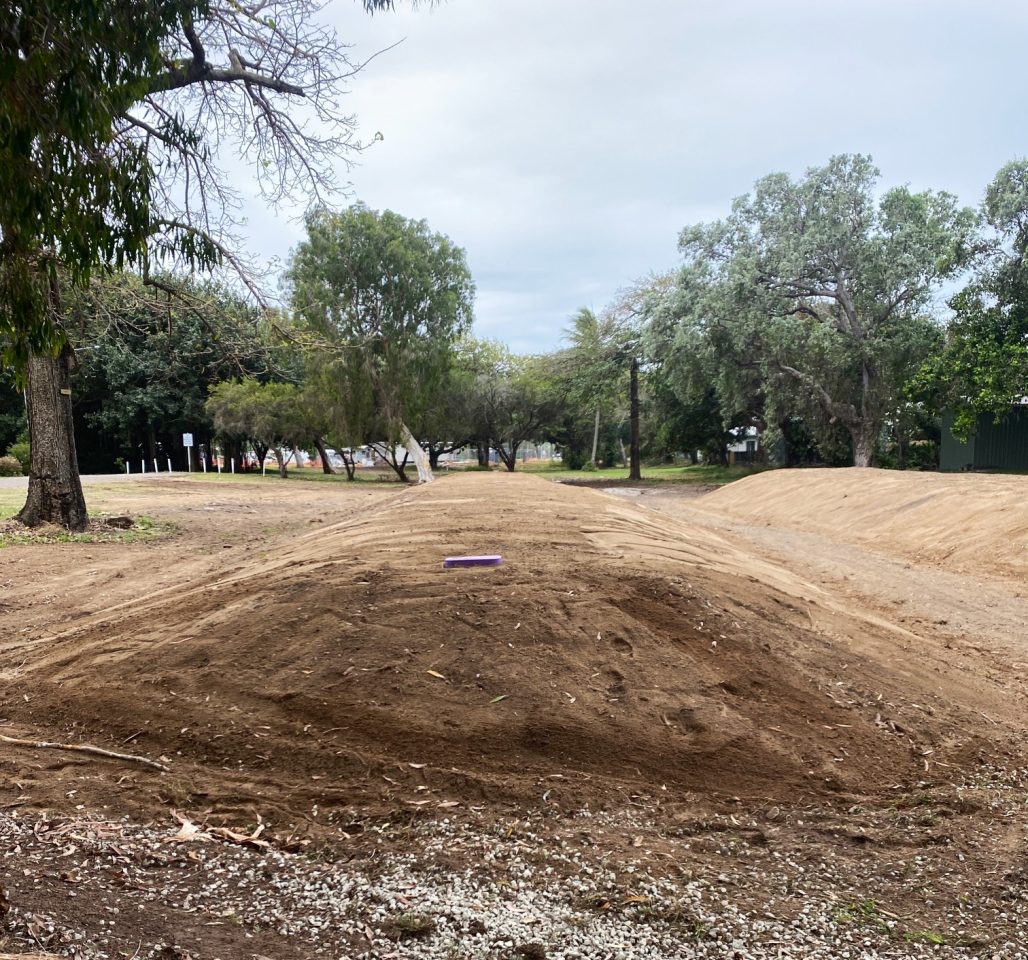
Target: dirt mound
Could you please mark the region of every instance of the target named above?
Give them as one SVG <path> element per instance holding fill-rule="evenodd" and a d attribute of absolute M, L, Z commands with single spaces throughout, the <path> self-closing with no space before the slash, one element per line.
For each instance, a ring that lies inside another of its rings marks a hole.
<path fill-rule="evenodd" d="M 7 648 L 19 670 L 0 674 L 0 708 L 13 734 L 81 741 L 168 758 L 171 775 L 111 766 L 91 758 L 0 750 L 0 769 L 37 799 L 46 794 L 53 803 L 204 807 L 237 822 L 241 811 L 270 816 L 277 827 L 373 810 L 531 801 L 581 805 L 657 794 L 798 798 L 842 792 L 861 795 L 952 769 L 982 749 L 969 722 L 990 692 L 951 666 L 942 647 L 884 622 L 861 617 L 811 585 L 717 537 L 596 493 L 520 476 L 465 475 L 372 502 L 360 516 L 268 542 L 230 571 L 116 606 L 57 636 L 27 639 Z M 497 552 L 506 558 L 500 568 L 443 571 L 446 555 Z"/>
<path fill-rule="evenodd" d="M 849 468 L 839 469 L 779 470 L 758 474 L 727 486 L 697 501 L 695 506 L 743 521 L 817 533 L 921 562 L 935 563 L 956 570 L 1022 578 L 1028 575 L 1028 515 L 1023 508 L 1028 492 L 1028 477 L 970 474 L 935 474 Z"/>

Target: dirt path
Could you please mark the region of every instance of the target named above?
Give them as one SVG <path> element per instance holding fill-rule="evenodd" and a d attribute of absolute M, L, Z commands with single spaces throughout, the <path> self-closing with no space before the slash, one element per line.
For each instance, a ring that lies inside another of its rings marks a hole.
<path fill-rule="evenodd" d="M 923 558 L 920 562 L 890 552 L 888 541 L 878 549 L 819 533 L 733 518 L 719 505 L 711 510 L 711 498 L 696 498 L 689 492 L 666 489 L 627 494 L 635 503 L 698 527 L 718 532 L 743 548 L 754 551 L 857 607 L 874 612 L 910 630 L 939 637 L 946 649 L 973 656 L 996 682 L 1009 685 L 1010 695 L 1021 700 L 1028 680 L 1028 584 L 1020 577 L 953 570 Z M 803 513 L 794 521 L 808 527 L 813 522 Z M 611 494 L 626 496 L 623 491 L 609 490 Z"/>
<path fill-rule="evenodd" d="M 0 733 L 90 744 L 158 759 L 170 772 L 74 753 L 0 745 L 0 890 L 12 903 L 0 950 L 42 948 L 68 956 L 251 959 L 258 956 L 653 958 L 694 957 L 1025 957 L 1020 935 L 1028 924 L 1024 612 L 1019 583 L 932 567 L 815 534 L 747 525 L 661 490 L 620 498 L 524 476 L 465 474 L 426 487 L 176 480 L 93 488 L 96 504 L 175 522 L 178 536 L 145 544 L 41 544 L 0 550 Z M 444 571 L 447 554 L 502 552 L 501 568 Z"/>

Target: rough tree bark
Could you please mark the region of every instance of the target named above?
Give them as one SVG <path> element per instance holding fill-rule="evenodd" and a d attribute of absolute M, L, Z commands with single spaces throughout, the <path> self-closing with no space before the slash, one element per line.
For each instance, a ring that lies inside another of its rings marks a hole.
<path fill-rule="evenodd" d="M 848 426 L 852 438 L 854 467 L 873 467 L 875 432 L 874 425 L 862 420 Z"/>
<path fill-rule="evenodd" d="M 639 360 L 633 357 L 630 369 L 630 416 L 631 430 L 630 453 L 630 470 L 629 479 L 635 481 L 641 480 L 641 453 L 638 378 Z"/>
<path fill-rule="evenodd" d="M 27 501 L 16 518 L 26 526 L 34 527 L 44 523 L 59 524 L 79 533 L 88 525 L 88 515 L 79 475 L 72 418 L 71 373 L 74 366 L 74 354 L 70 346 L 65 345 L 57 356 L 33 354 L 28 361 L 26 394 L 31 458 Z M 57 294 L 55 289 L 51 291 L 52 304 Z"/>
<path fill-rule="evenodd" d="M 487 468 L 490 466 L 489 461 L 489 444 L 483 441 L 478 441 L 476 444 L 476 451 L 478 466 L 482 468 Z"/>

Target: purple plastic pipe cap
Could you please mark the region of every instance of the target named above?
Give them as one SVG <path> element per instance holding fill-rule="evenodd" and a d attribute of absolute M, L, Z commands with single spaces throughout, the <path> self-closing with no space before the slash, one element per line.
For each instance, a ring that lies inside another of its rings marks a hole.
<path fill-rule="evenodd" d="M 444 568 L 488 566 L 496 566 L 502 564 L 503 560 L 502 555 L 480 555 L 476 556 L 467 556 L 449 557 L 444 560 Z"/>

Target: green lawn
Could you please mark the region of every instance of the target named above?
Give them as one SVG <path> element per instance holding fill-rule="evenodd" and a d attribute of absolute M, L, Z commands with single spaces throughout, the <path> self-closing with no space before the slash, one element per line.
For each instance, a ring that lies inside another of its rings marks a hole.
<path fill-rule="evenodd" d="M 651 482 L 714 485 L 723 485 L 768 468 L 761 465 L 724 467 L 702 464 L 694 466 L 669 465 L 643 466 L 642 477 L 644 482 Z M 618 481 L 627 482 L 628 470 L 623 467 L 575 471 L 563 468 L 560 464 L 527 464 L 517 469 L 549 478 L 584 482 L 603 481 Z"/>
<path fill-rule="evenodd" d="M 365 484 L 398 483 L 395 473 L 383 471 L 358 470 L 354 481 L 349 481 L 345 474 L 326 474 L 319 470 L 307 468 L 301 469 L 293 468 L 288 471 L 287 481 L 297 480 L 310 482 L 343 483 L 355 482 Z M 175 477 L 182 480 L 188 476 L 189 480 L 214 483 L 229 482 L 252 482 L 257 483 L 282 482 L 277 469 L 269 467 L 265 475 L 258 472 L 232 474 L 226 471 L 219 474 L 215 471 L 204 473 L 195 471 L 191 474 L 176 473 Z M 408 477 L 417 480 L 416 469 L 408 467 Z"/>
<path fill-rule="evenodd" d="M 0 488 L 0 520 L 6 519 L 17 513 L 24 505 L 26 493 L 24 489 L 12 488 Z"/>

